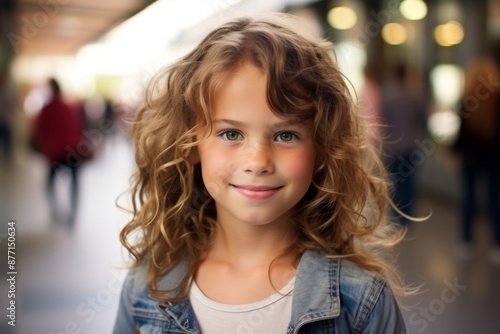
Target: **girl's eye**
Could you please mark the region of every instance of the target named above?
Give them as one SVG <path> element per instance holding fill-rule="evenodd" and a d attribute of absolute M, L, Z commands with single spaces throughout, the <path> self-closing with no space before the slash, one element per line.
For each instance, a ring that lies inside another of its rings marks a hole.
<path fill-rule="evenodd" d="M 224 140 L 231 141 L 235 141 L 240 139 L 241 135 L 241 134 L 236 131 L 225 131 L 220 134 L 220 135 Z"/>
<path fill-rule="evenodd" d="M 281 132 L 283 133 L 279 133 L 276 137 L 277 142 L 278 141 L 285 142 L 289 142 L 294 140 L 297 139 L 297 135 L 293 134 L 295 133 L 287 132 Z"/>

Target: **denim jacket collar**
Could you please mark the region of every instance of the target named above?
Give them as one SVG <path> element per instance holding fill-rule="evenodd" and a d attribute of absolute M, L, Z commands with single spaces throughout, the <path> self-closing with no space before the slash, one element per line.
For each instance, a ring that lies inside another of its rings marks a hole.
<path fill-rule="evenodd" d="M 302 257 L 298 266 L 293 296 L 291 321 L 287 333 L 296 333 L 301 326 L 312 321 L 335 318 L 340 315 L 340 298 L 339 287 L 340 281 L 339 277 L 340 259 L 330 259 L 322 256 L 316 252 L 306 250 Z"/>
<path fill-rule="evenodd" d="M 306 250 L 302 256 L 298 266 L 293 294 L 292 311 L 291 321 L 286 334 L 296 333 L 302 325 L 310 322 L 338 317 L 340 313 L 339 275 L 340 259 L 328 259 L 313 251 Z M 160 311 L 170 322 L 174 322 L 187 333 L 200 333 L 199 326 L 189 300 L 165 303 L 159 302 L 158 307 Z M 182 263 L 159 281 L 158 288 L 162 290 L 172 289 L 178 284 L 186 269 L 186 263 Z"/>

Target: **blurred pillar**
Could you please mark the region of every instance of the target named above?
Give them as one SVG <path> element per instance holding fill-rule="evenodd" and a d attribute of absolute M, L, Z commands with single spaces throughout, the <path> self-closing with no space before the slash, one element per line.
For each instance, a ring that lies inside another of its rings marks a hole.
<path fill-rule="evenodd" d="M 464 65 L 471 59 L 479 55 L 488 54 L 492 51 L 490 46 L 487 27 L 488 21 L 488 0 L 461 0 L 460 2 L 463 7 L 465 34 L 461 49 L 461 52 L 459 52 L 457 61 L 460 65 Z"/>
<path fill-rule="evenodd" d="M 383 52 L 383 48 L 381 34 L 379 33 L 372 39 L 371 43 L 367 44 L 366 49 L 367 63 L 370 64 L 375 73 L 376 78 L 381 78 L 384 71 L 384 66 L 382 65 L 384 61 Z M 365 14 L 368 19 L 367 21 L 372 20 L 377 20 L 377 14 L 381 12 L 382 6 L 382 0 L 378 0 L 372 1 L 364 0 L 363 2 L 365 6 L 366 13 Z M 380 29 L 386 23 L 382 21 L 378 23 L 380 23 Z M 376 63 L 379 66 L 375 66 Z"/>

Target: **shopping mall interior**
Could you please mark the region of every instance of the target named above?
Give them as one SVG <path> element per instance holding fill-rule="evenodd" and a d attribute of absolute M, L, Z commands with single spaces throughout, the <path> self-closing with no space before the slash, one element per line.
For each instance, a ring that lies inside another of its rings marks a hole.
<path fill-rule="evenodd" d="M 271 12 L 287 12 L 298 17 L 309 33 L 333 42 L 335 60 L 349 82 L 353 98 L 370 113 L 383 113 L 385 98 L 404 85 L 417 102 L 399 104 L 401 128 L 394 127 L 395 141 L 402 142 L 410 136 L 411 151 L 394 155 L 396 170 L 406 181 L 396 178 L 395 183 L 413 184 L 411 196 L 402 208 L 411 207 L 411 215 L 423 221 L 401 221 L 407 228 L 406 238 L 396 247 L 395 263 L 409 287 L 419 287 L 418 293 L 400 300 L 408 333 L 500 333 L 500 244 L 495 245 L 494 211 L 498 214 L 499 164 L 495 165 L 496 178 L 480 171 L 478 179 L 472 180 L 475 196 L 466 190 L 466 167 L 473 164 L 456 149 L 462 123 L 483 100 L 499 91 L 500 76 L 494 66 L 480 76 L 471 96 L 464 94 L 468 71 L 476 59 L 488 59 L 493 66 L 500 64 L 500 0 L 185 0 L 2 0 L 0 16 L 0 162 L 0 250 L 1 254 L 0 309 L 0 333 L 25 334 L 112 333 L 128 256 L 119 239 L 120 231 L 130 219 L 130 181 L 136 167 L 129 125 L 142 101 L 144 89 L 155 73 L 174 62 L 196 46 L 213 28 L 236 17 Z M 50 96 L 47 81 L 56 78 L 66 99 L 80 106 L 85 120 L 84 139 L 89 146 L 69 153 L 78 160 L 78 195 L 73 213 L 71 172 L 62 169 L 57 172 L 54 183 L 55 202 L 47 197 L 47 178 L 51 165 L 32 140 L 32 125 Z M 463 221 L 470 202 L 475 203 L 469 243 L 464 241 Z M 396 68 L 404 68 L 405 80 L 395 85 L 392 74 Z M 500 161 L 499 151 L 489 150 L 486 155 Z M 421 114 L 413 119 L 409 109 L 418 109 Z M 500 124 L 500 111 L 498 107 L 495 120 Z M 497 127 L 492 137 L 500 138 Z M 15 301 L 15 313 L 8 309 Z"/>

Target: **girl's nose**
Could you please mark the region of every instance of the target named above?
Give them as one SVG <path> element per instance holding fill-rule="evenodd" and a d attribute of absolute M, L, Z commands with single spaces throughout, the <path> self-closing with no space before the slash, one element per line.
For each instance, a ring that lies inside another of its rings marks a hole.
<path fill-rule="evenodd" d="M 257 175 L 266 174 L 270 174 L 274 172 L 274 158 L 272 150 L 268 145 L 260 144 L 256 145 L 252 145 L 243 151 L 243 161 L 245 161 L 244 167 L 245 173 L 251 173 Z"/>

